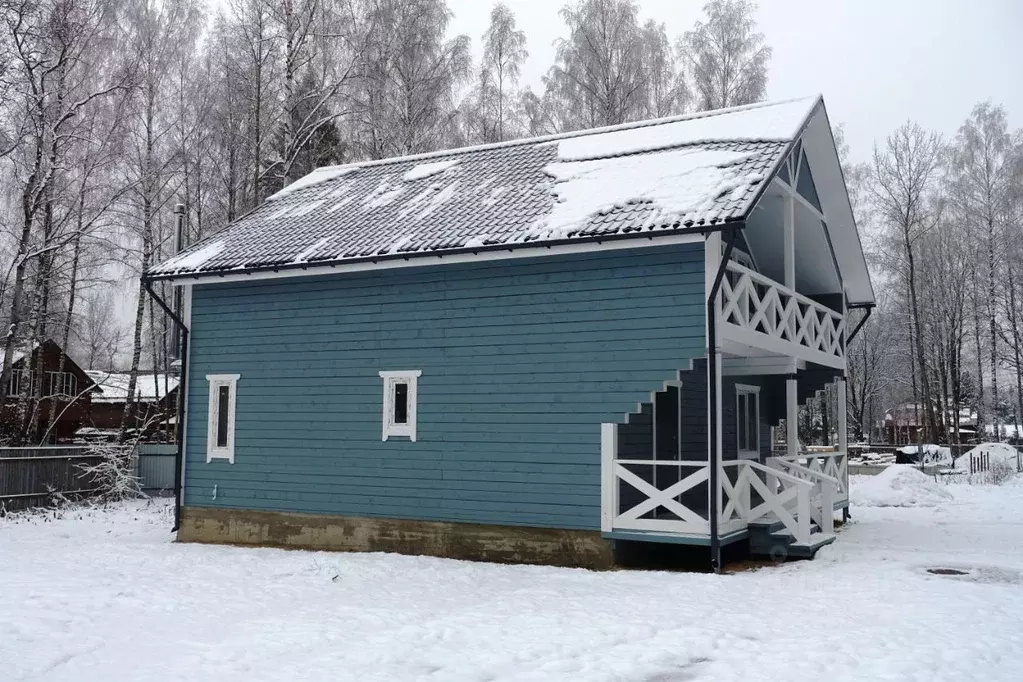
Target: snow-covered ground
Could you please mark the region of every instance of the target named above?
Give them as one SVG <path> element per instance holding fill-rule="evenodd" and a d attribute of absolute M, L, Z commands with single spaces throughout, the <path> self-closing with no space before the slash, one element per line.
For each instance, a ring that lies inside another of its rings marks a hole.
<path fill-rule="evenodd" d="M 58 519 L 42 517 L 0 519 L 0 680 L 217 680 L 438 680 L 561 680 L 659 682 L 678 680 L 1023 680 L 1023 484 L 994 487 L 950 485 L 950 498 L 933 507 L 854 507 L 855 520 L 815 560 L 727 575 L 628 571 L 606 572 L 473 563 L 382 554 L 340 554 L 173 544 L 169 532 L 169 508 L 162 502 L 69 513 Z M 952 577 L 927 574 L 928 567 L 959 567 L 968 575 Z M 854 479 L 853 498 L 865 481 Z"/>

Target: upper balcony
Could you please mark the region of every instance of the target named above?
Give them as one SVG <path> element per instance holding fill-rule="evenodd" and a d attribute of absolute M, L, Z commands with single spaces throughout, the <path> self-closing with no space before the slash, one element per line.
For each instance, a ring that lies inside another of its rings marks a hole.
<path fill-rule="evenodd" d="M 720 338 L 724 349 L 757 349 L 839 369 L 845 369 L 845 336 L 846 324 L 844 315 L 734 261 L 728 261 L 720 292 L 721 322 Z"/>

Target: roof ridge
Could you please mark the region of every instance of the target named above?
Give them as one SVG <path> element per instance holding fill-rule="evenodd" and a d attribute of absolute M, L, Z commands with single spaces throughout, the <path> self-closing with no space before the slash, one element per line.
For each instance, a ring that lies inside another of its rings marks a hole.
<path fill-rule="evenodd" d="M 646 119 L 607 126 L 551 134 L 529 138 L 520 138 L 498 142 L 445 149 L 410 155 L 350 163 L 316 168 L 310 173 L 369 168 L 414 161 L 422 161 L 484 151 L 551 142 L 613 132 L 663 125 L 782 105 L 805 100 L 819 101 L 823 95 L 814 95 L 759 102 L 749 104 L 651 119 Z"/>

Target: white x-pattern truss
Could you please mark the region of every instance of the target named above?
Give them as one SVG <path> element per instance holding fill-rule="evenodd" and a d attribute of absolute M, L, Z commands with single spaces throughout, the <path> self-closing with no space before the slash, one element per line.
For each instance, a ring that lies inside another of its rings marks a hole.
<path fill-rule="evenodd" d="M 842 314 L 785 287 L 779 283 L 735 262 L 729 261 L 721 287 L 721 317 L 723 338 L 747 345 L 829 366 L 841 368 L 845 366 L 845 320 Z"/>

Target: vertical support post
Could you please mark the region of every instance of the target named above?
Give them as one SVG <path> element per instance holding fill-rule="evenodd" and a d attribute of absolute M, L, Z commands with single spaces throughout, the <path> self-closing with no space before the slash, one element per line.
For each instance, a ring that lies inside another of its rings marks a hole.
<path fill-rule="evenodd" d="M 797 485 L 797 518 L 796 518 L 797 530 L 796 539 L 798 543 L 805 544 L 809 544 L 810 538 L 811 510 L 810 512 L 810 491 L 808 486 L 802 485 Z"/>
<path fill-rule="evenodd" d="M 613 520 L 618 512 L 618 487 L 614 469 L 616 465 L 617 455 L 617 423 L 601 423 L 601 532 L 611 532 L 613 528 Z"/>
<path fill-rule="evenodd" d="M 796 375 L 792 374 L 788 378 L 786 382 L 786 433 L 787 455 L 790 457 L 795 457 L 799 455 L 798 446 L 798 385 Z"/>
<path fill-rule="evenodd" d="M 846 382 L 844 378 L 837 380 L 836 392 L 837 406 L 838 412 L 837 416 L 838 420 L 838 444 L 839 452 L 843 453 L 847 453 L 848 449 L 847 438 L 847 405 Z"/>
<path fill-rule="evenodd" d="M 821 493 L 820 497 L 821 505 L 821 531 L 825 534 L 833 534 L 834 530 L 834 501 L 836 492 L 835 487 L 832 483 L 825 481 L 821 486 Z"/>
<path fill-rule="evenodd" d="M 843 522 L 848 521 L 849 514 L 848 507 L 849 502 L 848 495 L 849 488 L 848 473 L 848 438 L 847 415 L 847 387 L 845 377 L 837 381 L 838 423 L 838 446 L 839 452 L 838 457 L 843 457 L 846 466 L 840 466 L 839 473 L 842 477 L 841 483 L 847 498 L 843 511 Z"/>
<path fill-rule="evenodd" d="M 709 464 L 717 469 L 719 477 L 726 475 L 721 464 L 723 457 L 723 418 L 722 359 L 721 351 L 715 351 L 715 363 L 713 380 L 716 386 L 714 403 L 712 408 L 717 416 L 712 436 L 716 444 L 717 456 Z M 714 512 L 716 518 L 720 519 L 724 506 L 722 492 L 723 488 L 718 477 L 717 483 L 716 508 Z"/>
<path fill-rule="evenodd" d="M 795 293 L 795 261 L 794 222 L 795 200 L 790 189 L 784 199 L 783 247 L 784 269 L 784 286 Z"/>

